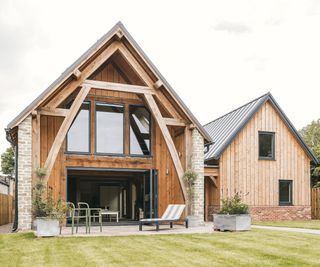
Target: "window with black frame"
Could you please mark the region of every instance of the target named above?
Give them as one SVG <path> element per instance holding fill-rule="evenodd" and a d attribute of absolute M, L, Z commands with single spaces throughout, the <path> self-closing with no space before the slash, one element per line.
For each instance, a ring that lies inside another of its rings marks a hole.
<path fill-rule="evenodd" d="M 135 106 L 131 105 L 129 110 L 130 130 L 130 155 L 140 155 L 147 156 L 151 154 L 150 149 L 150 135 L 151 117 L 149 111 L 145 107 L 141 106 Z"/>
<path fill-rule="evenodd" d="M 275 158 L 275 134 L 271 132 L 259 132 L 259 159 L 265 159 L 274 160 Z"/>
<path fill-rule="evenodd" d="M 117 105 L 101 103 L 96 103 L 96 153 L 107 154 L 124 154 L 124 107 L 121 105 Z"/>
<path fill-rule="evenodd" d="M 69 130 L 67 136 L 67 152 L 76 153 L 89 153 L 90 147 L 90 111 L 90 102 L 83 102 L 80 109 Z"/>
<path fill-rule="evenodd" d="M 279 180 L 279 205 L 283 206 L 286 205 L 292 205 L 292 180 Z"/>

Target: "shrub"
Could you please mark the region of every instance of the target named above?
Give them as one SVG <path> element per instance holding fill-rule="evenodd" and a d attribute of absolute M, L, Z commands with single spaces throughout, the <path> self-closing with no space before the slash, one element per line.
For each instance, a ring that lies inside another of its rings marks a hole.
<path fill-rule="evenodd" d="M 249 212 L 249 208 L 247 204 L 243 203 L 239 193 L 236 193 L 233 197 L 224 199 L 222 201 L 222 206 L 219 212 L 219 214 L 228 214 L 232 215 L 237 214 L 248 214 Z"/>
<path fill-rule="evenodd" d="M 187 170 L 184 174 L 183 178 L 187 185 L 188 203 L 188 214 L 192 214 L 192 200 L 194 192 L 194 184 L 196 180 L 198 175 L 195 171 L 191 170 Z"/>
<path fill-rule="evenodd" d="M 319 181 L 312 187 L 315 188 L 320 188 L 320 181 Z"/>
<path fill-rule="evenodd" d="M 45 168 L 40 167 L 36 169 L 35 172 L 37 176 L 37 177 L 41 179 L 45 177 L 47 173 L 47 169 Z"/>
<path fill-rule="evenodd" d="M 44 198 L 45 188 L 45 187 L 42 181 L 38 181 L 35 186 L 34 189 L 34 196 L 33 207 L 33 216 L 36 217 L 45 217 L 54 219 L 58 219 L 61 223 L 65 217 L 68 210 L 66 203 L 59 196 L 59 198 L 57 202 L 54 201 L 52 193 L 52 189 L 48 189 L 47 198 Z"/>

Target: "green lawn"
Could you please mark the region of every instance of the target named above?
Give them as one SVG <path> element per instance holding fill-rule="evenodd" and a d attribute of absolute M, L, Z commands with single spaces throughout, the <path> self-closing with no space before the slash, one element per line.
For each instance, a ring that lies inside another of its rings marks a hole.
<path fill-rule="evenodd" d="M 254 266 L 304 266 L 319 265 L 320 236 L 255 229 L 249 232 L 241 233 L 233 233 L 229 232 L 208 234 L 132 236 L 124 237 L 88 237 L 54 238 L 35 238 L 32 233 L 0 235 L 0 266 L 123 266 Z"/>
<path fill-rule="evenodd" d="M 274 221 L 258 222 L 254 222 L 255 225 L 272 226 L 284 227 L 301 228 L 312 229 L 316 229 L 320 230 L 320 220 L 303 220 L 299 221 Z"/>

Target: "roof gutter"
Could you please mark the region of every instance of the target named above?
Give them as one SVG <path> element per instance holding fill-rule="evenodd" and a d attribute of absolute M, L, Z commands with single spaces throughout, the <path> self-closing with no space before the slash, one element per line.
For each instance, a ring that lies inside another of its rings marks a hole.
<path fill-rule="evenodd" d="M 18 229 L 18 143 L 14 143 L 11 137 L 10 131 L 11 131 L 10 127 L 5 129 L 6 133 L 6 140 L 11 144 L 14 149 L 15 160 L 14 165 L 15 163 L 15 213 L 13 225 L 12 230 L 12 232 L 16 232 Z"/>

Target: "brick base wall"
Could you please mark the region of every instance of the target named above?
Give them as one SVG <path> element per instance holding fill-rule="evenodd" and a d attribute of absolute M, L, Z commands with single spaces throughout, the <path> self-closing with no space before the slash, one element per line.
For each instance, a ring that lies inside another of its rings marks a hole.
<path fill-rule="evenodd" d="M 257 221 L 278 220 L 302 220 L 311 219 L 311 206 L 274 206 L 268 207 L 262 206 L 264 207 L 250 207 L 250 211 L 253 221 Z"/>
<path fill-rule="evenodd" d="M 191 165 L 191 169 L 198 174 L 197 178 L 194 184 L 194 194 L 192 202 L 192 212 L 194 216 L 198 217 L 200 225 L 204 223 L 204 142 L 203 138 L 196 128 L 192 130 L 192 148 Z"/>
<path fill-rule="evenodd" d="M 32 221 L 32 135 L 31 114 L 19 125 L 18 130 L 18 228 L 21 230 L 30 230 Z"/>
<path fill-rule="evenodd" d="M 253 221 L 263 221 L 284 220 L 306 220 L 311 219 L 311 206 L 256 206 L 254 207 L 250 207 L 250 212 Z M 212 221 L 213 216 L 210 214 L 216 214 L 219 210 L 221 206 L 213 205 L 209 205 L 208 208 L 208 221 Z"/>

